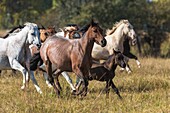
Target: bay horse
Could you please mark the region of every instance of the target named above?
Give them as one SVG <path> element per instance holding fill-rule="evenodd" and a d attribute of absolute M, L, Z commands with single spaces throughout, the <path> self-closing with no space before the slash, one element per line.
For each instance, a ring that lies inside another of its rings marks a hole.
<path fill-rule="evenodd" d="M 81 94 L 84 97 L 87 93 L 88 85 L 88 81 L 87 77 L 89 73 L 89 70 L 92 64 L 92 60 L 91 53 L 94 43 L 95 42 L 103 47 L 106 45 L 106 41 L 102 34 L 103 32 L 99 25 L 92 20 L 91 23 L 84 27 L 85 33 L 82 38 L 78 39 L 72 39 L 74 40 L 67 39 L 62 36 L 58 36 L 54 35 L 46 40 L 40 49 L 40 54 L 42 59 L 45 64 L 47 72 L 49 76 L 48 77 L 50 82 L 53 86 L 57 95 L 60 95 L 61 87 L 58 78 L 59 75 L 64 71 L 74 72 L 81 79 L 83 83 L 83 87 L 81 91 L 77 92 L 75 92 L 76 96 L 77 94 Z M 55 74 L 56 84 L 54 82 L 54 78 L 51 74 Z"/>
<path fill-rule="evenodd" d="M 40 40 L 38 27 L 36 24 L 32 23 L 25 23 L 24 27 L 18 32 L 16 33 L 12 33 L 5 37 L 7 38 L 4 39 L 0 38 L 0 44 L 1 42 L 0 49 L 0 70 L 10 70 L 12 69 L 17 70 L 21 72 L 23 76 L 23 85 L 21 88 L 21 89 L 25 89 L 26 85 L 26 81 L 27 83 L 29 82 L 29 78 L 33 78 L 30 74 L 30 63 L 29 63 L 31 55 L 29 48 L 29 45 L 33 44 L 39 46 L 41 45 L 41 41 Z"/>
<path fill-rule="evenodd" d="M 92 56 L 94 59 L 95 60 L 107 60 L 108 56 L 112 54 L 113 54 L 113 49 L 117 51 L 121 51 L 122 53 L 127 49 L 125 48 L 124 48 L 123 44 L 126 38 L 128 38 L 129 41 L 131 41 L 131 44 L 134 45 L 136 44 L 136 34 L 133 28 L 133 27 L 128 20 L 120 20 L 119 22 L 115 23 L 112 29 L 110 30 L 109 28 L 106 32 L 106 36 L 105 39 L 106 39 L 108 43 L 107 44 L 104 48 L 102 48 L 96 44 L 95 43 L 92 51 Z M 131 70 L 128 64 L 128 57 L 125 56 L 125 59 L 127 63 L 126 68 L 126 69 L 130 74 Z M 140 62 L 138 60 L 136 61 L 138 66 L 140 65 Z"/>

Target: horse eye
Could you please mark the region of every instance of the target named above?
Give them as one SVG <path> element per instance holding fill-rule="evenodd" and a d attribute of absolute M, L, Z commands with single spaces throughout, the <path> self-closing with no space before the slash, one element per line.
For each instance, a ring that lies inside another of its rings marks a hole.
<path fill-rule="evenodd" d="M 97 33 L 97 29 L 95 29 L 94 32 Z"/>
<path fill-rule="evenodd" d="M 46 31 L 45 35 L 48 36 L 48 33 Z"/>

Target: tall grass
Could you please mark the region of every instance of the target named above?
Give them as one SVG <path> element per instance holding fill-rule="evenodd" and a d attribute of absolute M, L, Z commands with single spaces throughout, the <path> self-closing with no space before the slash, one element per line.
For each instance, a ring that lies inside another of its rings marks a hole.
<path fill-rule="evenodd" d="M 60 80 L 63 90 L 59 99 L 54 93 L 53 89 L 49 89 L 46 85 L 43 78 L 39 73 L 36 77 L 43 91 L 43 95 L 40 95 L 36 92 L 34 87 L 30 81 L 29 88 L 25 91 L 21 91 L 20 87 L 22 84 L 22 75 L 19 73 L 16 75 L 11 76 L 11 72 L 4 71 L 0 77 L 0 112 L 3 113 L 48 113 L 109 113 L 166 113 L 170 112 L 170 74 L 169 76 L 170 68 L 170 59 L 163 59 L 145 58 L 141 59 L 142 67 L 138 69 L 134 61 L 130 61 L 129 63 L 134 73 L 129 74 L 125 73 L 127 72 L 120 73 L 118 68 L 116 71 L 116 76 L 114 79 L 115 84 L 118 88 L 123 98 L 121 101 L 112 89 L 109 95 L 108 99 L 103 91 L 105 83 L 94 81 L 89 81 L 89 87 L 87 96 L 83 99 L 79 97 L 72 96 L 70 93 L 70 88 L 63 77 L 61 75 Z M 72 74 L 73 81 L 75 82 L 75 76 L 76 75 Z"/>

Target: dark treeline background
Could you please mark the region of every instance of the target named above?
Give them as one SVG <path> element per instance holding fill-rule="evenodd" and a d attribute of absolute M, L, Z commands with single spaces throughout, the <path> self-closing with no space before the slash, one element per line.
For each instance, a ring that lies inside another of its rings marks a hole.
<path fill-rule="evenodd" d="M 38 25 L 51 26 L 55 25 L 57 31 L 57 28 L 62 27 L 69 23 L 75 23 L 81 26 L 88 23 L 92 17 L 97 21 L 98 21 L 104 30 L 112 27 L 114 23 L 123 19 L 128 19 L 133 26 L 138 36 L 140 44 L 136 47 L 132 47 L 132 52 L 137 53 L 142 56 L 166 57 L 170 57 L 170 34 L 169 36 L 170 28 L 170 0 L 28 0 L 0 0 L 0 29 L 10 29 L 15 26 L 21 25 L 28 21 L 37 23 Z"/>

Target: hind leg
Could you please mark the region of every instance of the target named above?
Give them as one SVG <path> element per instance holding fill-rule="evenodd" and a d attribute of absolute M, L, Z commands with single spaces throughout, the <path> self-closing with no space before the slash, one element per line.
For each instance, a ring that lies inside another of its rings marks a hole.
<path fill-rule="evenodd" d="M 111 83 L 110 81 L 112 89 L 114 90 L 121 100 L 122 98 L 117 87 L 115 85 L 111 79 Z"/>
<path fill-rule="evenodd" d="M 48 81 L 49 79 L 50 85 L 51 83 L 57 95 L 59 96 L 60 92 L 56 86 L 54 80 L 53 76 L 52 75 L 52 65 L 50 61 L 46 61 L 45 65 L 48 76 Z"/>
<path fill-rule="evenodd" d="M 43 76 L 45 80 L 47 85 L 49 88 L 53 87 L 50 83 L 49 79 L 48 81 L 48 76 L 46 72 L 43 72 Z"/>
<path fill-rule="evenodd" d="M 28 81 L 29 76 L 28 78 L 29 74 L 28 76 L 27 71 L 17 60 L 13 59 L 10 59 L 9 57 L 9 63 L 10 61 L 11 68 L 17 70 L 21 72 L 23 76 L 23 87 L 22 85 L 21 89 L 25 89 L 26 85 L 26 81 Z"/>
<path fill-rule="evenodd" d="M 30 71 L 30 78 L 32 81 L 38 93 L 42 94 L 42 91 L 37 82 L 37 81 L 34 76 L 34 72 L 32 71 Z"/>

